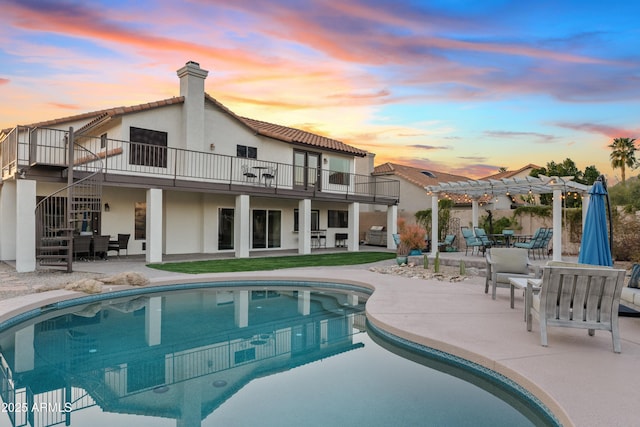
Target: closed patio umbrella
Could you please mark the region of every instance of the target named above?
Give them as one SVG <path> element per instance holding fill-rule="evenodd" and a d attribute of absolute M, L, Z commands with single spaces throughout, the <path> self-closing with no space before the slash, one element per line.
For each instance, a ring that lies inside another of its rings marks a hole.
<path fill-rule="evenodd" d="M 613 264 L 609 240 L 605 207 L 605 199 L 607 192 L 604 183 L 600 177 L 594 184 L 589 192 L 590 198 L 584 224 L 582 240 L 578 259 L 579 263 L 607 266 L 612 266 Z"/>

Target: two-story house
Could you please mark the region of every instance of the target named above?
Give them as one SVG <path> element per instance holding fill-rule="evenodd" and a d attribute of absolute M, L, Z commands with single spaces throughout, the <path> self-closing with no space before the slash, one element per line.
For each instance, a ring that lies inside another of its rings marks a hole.
<path fill-rule="evenodd" d="M 368 153 L 340 141 L 304 131 L 238 116 L 204 91 L 204 83 L 208 73 L 195 62 L 189 62 L 177 71 L 180 82 L 180 96 L 140 105 L 108 109 L 4 130 L 0 134 L 0 260 L 16 260 L 17 271 L 34 271 L 37 262 L 49 262 L 70 248 L 73 235 L 130 235 L 128 254 L 146 254 L 147 262 L 161 262 L 164 254 L 233 252 L 236 257 L 248 257 L 251 251 L 296 249 L 301 254 L 309 254 L 314 246 L 346 245 L 349 251 L 358 251 L 360 204 L 388 205 L 389 222 L 394 224 L 399 196 L 399 183 L 382 177 L 356 173 L 356 159 L 366 158 Z"/>

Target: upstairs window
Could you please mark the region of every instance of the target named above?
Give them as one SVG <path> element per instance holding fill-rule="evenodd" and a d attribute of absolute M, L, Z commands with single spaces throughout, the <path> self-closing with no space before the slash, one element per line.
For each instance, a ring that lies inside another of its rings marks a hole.
<path fill-rule="evenodd" d="M 347 159 L 336 157 L 329 157 L 329 183 L 332 184 L 345 185 L 349 185 L 350 173 L 350 161 Z"/>
<path fill-rule="evenodd" d="M 246 158 L 257 159 L 257 148 L 255 147 L 246 146 L 242 145 L 237 145 L 237 157 Z"/>
<path fill-rule="evenodd" d="M 133 127 L 130 127 L 130 137 L 129 164 L 136 165 L 151 166 L 167 168 L 167 132 L 157 131 Z"/>

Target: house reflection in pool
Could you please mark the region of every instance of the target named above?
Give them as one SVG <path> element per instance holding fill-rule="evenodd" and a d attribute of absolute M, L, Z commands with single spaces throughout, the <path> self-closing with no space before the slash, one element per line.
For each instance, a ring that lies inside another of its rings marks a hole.
<path fill-rule="evenodd" d="M 177 425 L 197 425 L 230 397 L 253 379 L 285 370 L 363 346 L 353 341 L 353 334 L 365 330 L 364 294 L 289 288 L 211 288 L 96 302 L 46 313 L 0 333 L 2 372 L 2 400 L 16 411 L 7 413 L 13 425 L 51 426 L 61 423 L 71 424 L 75 412 L 96 405 L 104 411 L 175 419 Z M 32 410 L 45 406 L 47 411 Z"/>

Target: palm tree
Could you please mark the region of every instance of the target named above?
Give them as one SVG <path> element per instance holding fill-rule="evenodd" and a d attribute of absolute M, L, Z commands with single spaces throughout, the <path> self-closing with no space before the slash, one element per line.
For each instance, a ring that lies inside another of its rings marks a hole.
<path fill-rule="evenodd" d="M 636 139 L 630 138 L 615 138 L 612 143 L 608 147 L 612 149 L 610 156 L 611 164 L 614 169 L 619 168 L 621 169 L 622 183 L 625 183 L 626 177 L 625 171 L 627 167 L 633 168 L 637 167 L 637 162 L 635 155 L 636 148 L 634 143 Z"/>

